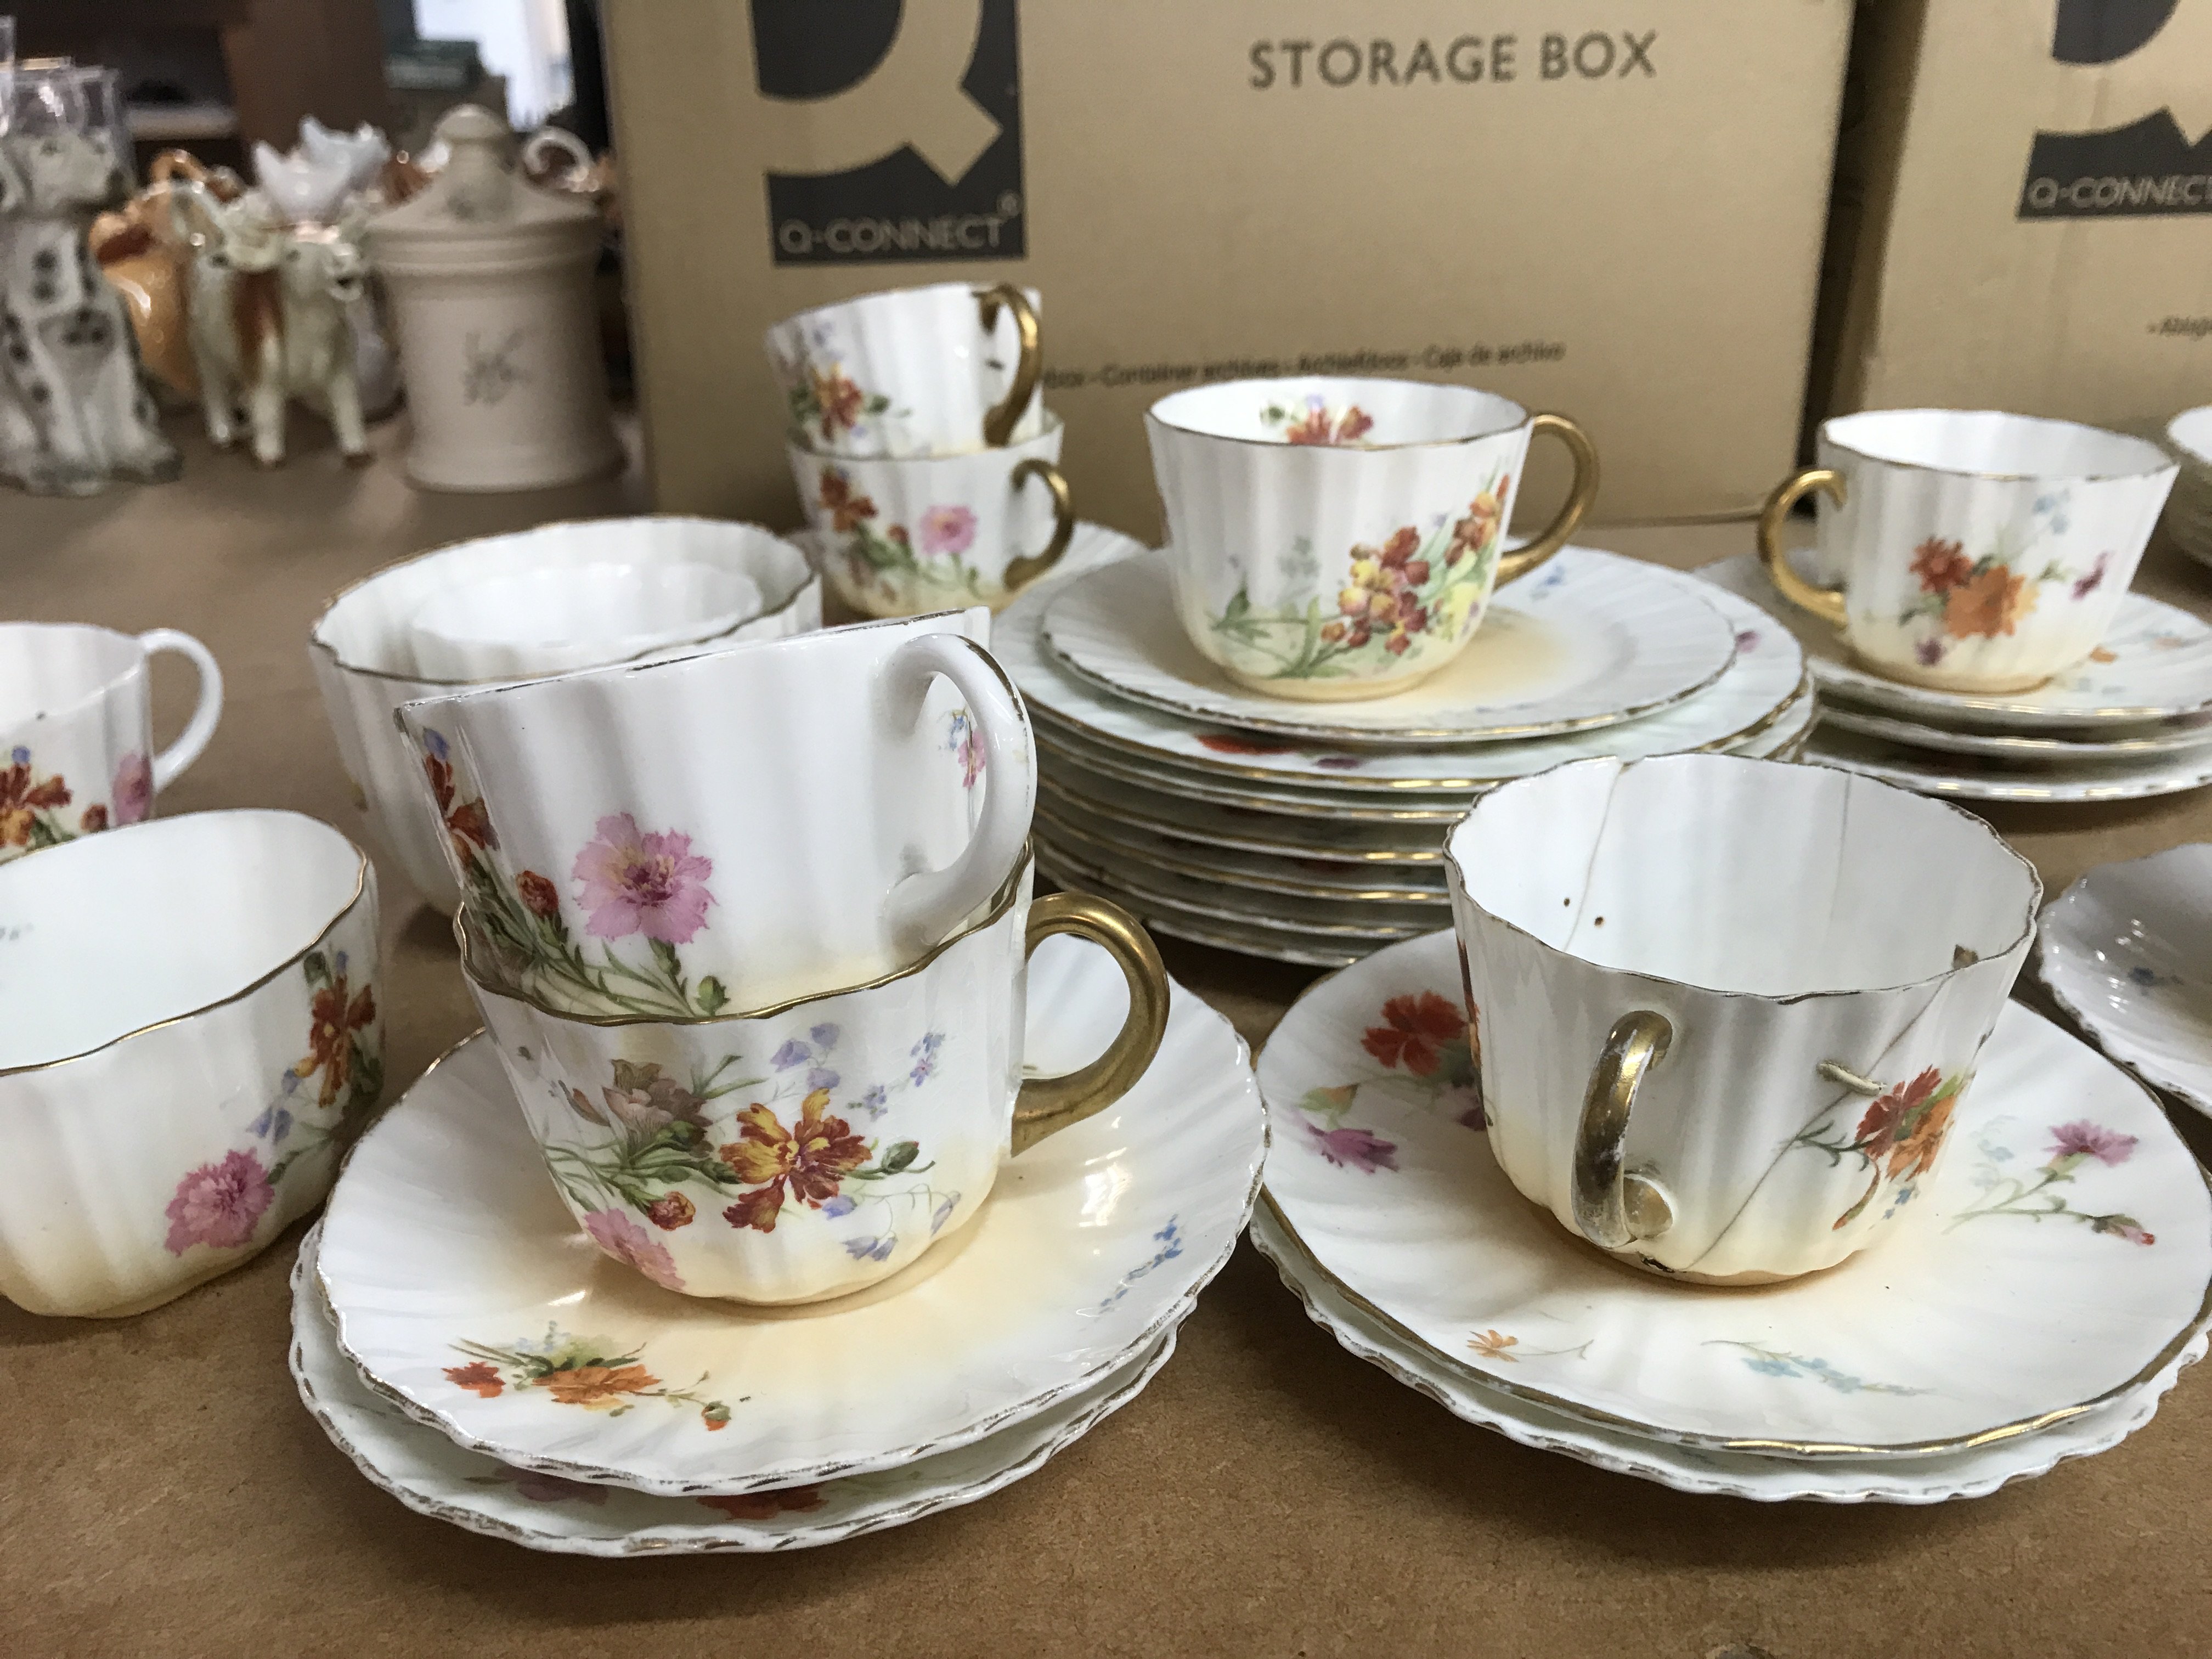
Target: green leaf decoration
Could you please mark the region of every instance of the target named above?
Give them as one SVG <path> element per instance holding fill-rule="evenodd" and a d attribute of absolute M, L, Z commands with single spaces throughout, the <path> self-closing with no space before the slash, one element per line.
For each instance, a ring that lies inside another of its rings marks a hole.
<path fill-rule="evenodd" d="M 884 1175 L 894 1175 L 903 1171 L 914 1164 L 919 1154 L 919 1142 L 907 1140 L 894 1144 L 884 1154 L 880 1161 L 880 1169 Z"/>
<path fill-rule="evenodd" d="M 328 958 L 321 950 L 315 950 L 308 951 L 303 960 L 303 968 L 306 978 L 310 984 L 318 987 L 327 986 L 331 978 Z"/>

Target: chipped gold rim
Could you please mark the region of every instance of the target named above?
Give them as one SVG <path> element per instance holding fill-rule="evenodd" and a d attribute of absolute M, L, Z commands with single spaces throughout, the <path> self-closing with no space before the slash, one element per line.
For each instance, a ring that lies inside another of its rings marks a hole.
<path fill-rule="evenodd" d="M 520 530 L 459 538 L 386 562 L 329 595 L 310 628 L 309 649 L 325 653 L 333 667 L 349 674 L 414 685 L 445 688 L 485 687 L 518 683 L 514 675 L 455 680 L 430 678 L 375 668 L 348 660 L 324 636 L 324 629 L 337 605 L 361 590 L 399 569 L 473 544 L 550 530 L 641 521 L 701 525 L 752 529 L 793 550 L 805 565 L 807 574 L 785 601 L 715 633 L 645 649 L 600 667 L 621 666 L 663 652 L 713 644 L 763 620 L 781 617 L 802 601 L 809 588 L 818 586 L 823 578 L 804 550 L 785 537 L 762 526 L 691 514 L 651 514 L 549 520 Z M 522 676 L 525 681 L 550 676 Z"/>
<path fill-rule="evenodd" d="M 240 989 L 178 1014 L 151 1021 L 77 1053 L 0 1069 L 0 1079 L 21 1076 L 86 1060 L 154 1031 L 198 1018 L 241 1000 L 265 988 L 316 951 L 356 908 L 368 890 L 371 862 L 362 848 L 339 830 L 320 820 L 283 809 L 245 808 L 228 811 L 252 814 L 267 813 L 301 819 L 337 837 L 355 854 L 356 872 L 353 890 L 337 912 L 298 950 Z M 221 816 L 224 813 L 187 814 L 154 822 L 170 824 L 191 817 Z M 105 837 L 85 836 L 66 845 L 92 844 Z M 128 833 L 137 826 L 125 826 L 105 834 Z M 27 859 L 11 861 L 19 866 L 28 863 Z M 46 848 L 49 854 L 63 849 Z"/>

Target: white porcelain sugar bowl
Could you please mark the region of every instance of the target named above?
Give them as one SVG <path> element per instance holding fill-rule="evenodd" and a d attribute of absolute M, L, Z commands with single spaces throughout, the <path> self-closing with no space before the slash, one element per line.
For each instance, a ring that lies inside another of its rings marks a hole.
<path fill-rule="evenodd" d="M 574 480 L 615 467 L 623 455 L 611 422 L 592 277 L 603 236 L 601 217 L 586 198 L 531 185 L 514 169 L 512 135 L 496 115 L 465 104 L 448 112 L 435 129 L 451 159 L 424 191 L 371 220 L 366 240 L 390 295 L 414 429 L 406 469 L 417 483 L 434 489 L 488 491 L 532 489 Z"/>

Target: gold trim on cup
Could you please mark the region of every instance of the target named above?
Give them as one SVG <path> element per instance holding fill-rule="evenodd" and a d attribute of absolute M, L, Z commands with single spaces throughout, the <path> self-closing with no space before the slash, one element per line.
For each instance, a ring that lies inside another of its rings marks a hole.
<path fill-rule="evenodd" d="M 1547 431 L 1557 434 L 1569 449 L 1574 469 L 1570 493 L 1550 525 L 1528 544 L 1498 559 L 1494 584 L 1502 587 L 1534 570 L 1561 550 L 1595 501 L 1600 483 L 1600 465 L 1596 448 L 1582 428 L 1569 417 L 1552 413 L 1537 413 L 1529 417 L 1529 441 Z"/>
<path fill-rule="evenodd" d="M 1869 410 L 1830 417 L 1817 428 L 1819 440 L 1860 460 L 1911 471 L 2008 483 L 2055 483 L 2113 482 L 2149 478 L 2179 464 L 2156 441 L 2111 428 L 2062 418 L 2027 415 L 2014 410 L 1921 408 Z M 1989 471 L 1900 459 L 1858 447 L 1833 434 L 1832 428 L 1839 423 L 1869 416 L 1927 415 L 1949 417 L 1987 416 L 2064 428 L 2142 444 L 2166 456 L 2161 464 L 2129 471 L 2098 473 L 2052 471 L 2025 473 Z"/>
<path fill-rule="evenodd" d="M 354 853 L 356 863 L 353 890 L 339 908 L 306 945 L 240 989 L 190 1010 L 148 1023 L 75 1054 L 0 1069 L 0 1079 L 19 1076 L 85 1060 L 153 1031 L 192 1019 L 238 1002 L 265 988 L 321 946 L 357 906 L 367 890 L 370 862 L 365 852 L 342 832 L 319 819 L 284 809 L 247 808 L 185 815 L 157 821 L 161 823 L 179 823 L 189 818 L 228 816 L 232 813 L 270 813 L 304 819 L 338 837 Z M 140 826 L 125 826 L 98 837 L 84 836 L 59 847 L 40 849 L 49 853 L 64 851 L 64 847 L 101 843 L 116 834 L 128 834 Z"/>
<path fill-rule="evenodd" d="M 1845 504 L 1847 486 L 1843 475 L 1828 468 L 1801 470 L 1771 492 L 1758 520 L 1756 536 L 1760 561 L 1767 574 L 1784 598 L 1839 630 L 1848 624 L 1844 590 L 1820 587 L 1805 580 L 1793 568 L 1780 541 L 1790 510 L 1805 494 L 1818 490 L 1840 507 Z"/>
<path fill-rule="evenodd" d="M 1016 1157 L 1049 1136 L 1103 1110 L 1132 1089 L 1148 1069 L 1163 1041 L 1169 1015 L 1170 982 L 1155 945 L 1137 919 L 1109 900 L 1092 895 L 1061 892 L 1035 901 L 1026 919 L 1025 961 L 1045 939 L 1057 933 L 1072 933 L 1105 948 L 1122 972 L 1129 994 L 1129 1010 L 1121 1030 L 1101 1056 L 1073 1072 L 1058 1077 L 1027 1079 L 1019 1087 L 1012 1119 L 1012 1151 Z"/>
<path fill-rule="evenodd" d="M 994 334 L 1001 307 L 1009 312 L 1015 320 L 1018 343 L 1018 355 L 1015 374 L 1006 396 L 985 415 L 981 438 L 988 447 L 1006 447 L 1012 441 L 1012 434 L 1035 392 L 1042 373 L 1040 323 L 1034 307 L 1019 288 L 1008 283 L 976 291 L 981 326 L 987 336 Z"/>

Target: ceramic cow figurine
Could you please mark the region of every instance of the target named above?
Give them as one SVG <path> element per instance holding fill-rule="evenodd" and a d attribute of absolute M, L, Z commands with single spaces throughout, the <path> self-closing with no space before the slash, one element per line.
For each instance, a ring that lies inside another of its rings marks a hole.
<path fill-rule="evenodd" d="M 155 482 L 176 476 L 180 458 L 160 432 L 155 406 L 143 383 L 135 340 L 120 295 L 103 279 L 88 247 L 87 230 L 95 211 L 114 198 L 124 184 L 107 137 L 63 129 L 0 136 L 0 474 L 37 493 L 95 494 L 114 477 Z"/>
<path fill-rule="evenodd" d="M 224 204 L 204 190 L 187 187 L 172 197 L 192 219 L 199 249 L 194 262 L 190 314 L 191 336 L 210 438 L 227 448 L 246 429 L 255 461 L 273 467 L 284 459 L 287 402 L 296 398 L 325 415 L 349 464 L 368 461 L 349 311 L 364 293 L 367 267 L 360 246 L 361 216 L 353 212 L 334 225 L 289 222 L 259 190 Z"/>

